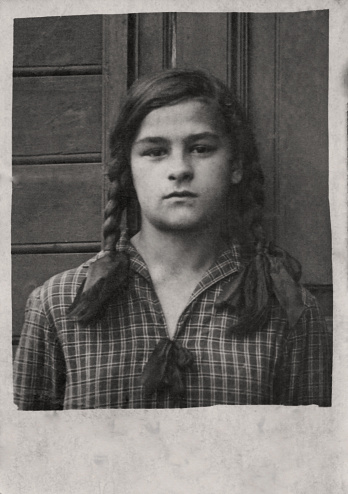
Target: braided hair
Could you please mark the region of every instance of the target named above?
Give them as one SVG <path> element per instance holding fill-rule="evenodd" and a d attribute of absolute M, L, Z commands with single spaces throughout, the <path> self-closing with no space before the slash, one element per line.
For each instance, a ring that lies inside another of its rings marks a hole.
<path fill-rule="evenodd" d="M 230 242 L 238 241 L 242 247 L 241 251 L 249 258 L 258 246 L 266 242 L 262 226 L 262 213 L 264 202 L 264 177 L 258 161 L 258 155 L 254 137 L 241 108 L 231 90 L 217 78 L 200 70 L 191 70 L 171 69 L 139 80 L 132 86 L 122 107 L 116 123 L 111 133 L 109 142 L 111 158 L 108 168 L 108 177 L 111 183 L 104 215 L 103 231 L 105 256 L 92 264 L 87 275 L 87 281 L 80 289 L 71 308 L 71 314 L 77 317 L 80 322 L 90 323 L 100 318 L 119 284 L 124 284 L 126 276 L 126 259 L 116 252 L 116 245 L 120 237 L 123 213 L 136 196 L 132 179 L 130 156 L 132 145 L 145 117 L 153 110 L 194 99 L 206 103 L 215 110 L 220 117 L 224 132 L 231 139 L 232 161 L 239 164 L 244 172 L 239 183 L 230 186 L 234 188 L 226 203 L 227 227 L 222 233 Z M 120 276 L 120 265 L 124 274 Z"/>

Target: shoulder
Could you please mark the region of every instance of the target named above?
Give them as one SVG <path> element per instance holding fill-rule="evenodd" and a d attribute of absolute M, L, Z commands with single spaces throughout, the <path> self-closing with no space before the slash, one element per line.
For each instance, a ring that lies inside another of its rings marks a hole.
<path fill-rule="evenodd" d="M 296 301 L 293 301 L 294 305 L 291 309 L 287 308 L 279 301 L 275 295 L 272 298 L 270 317 L 273 326 L 277 326 L 285 328 L 285 333 L 289 336 L 299 334 L 305 334 L 309 331 L 326 331 L 326 322 L 320 306 L 316 297 L 301 284 L 298 284 L 298 296 Z M 290 322 L 290 312 L 292 318 L 295 317 L 296 322 L 292 324 Z"/>
<path fill-rule="evenodd" d="M 307 311 L 308 310 L 315 310 L 320 311 L 320 307 L 317 298 L 307 289 L 301 284 L 299 284 L 298 287 L 300 298 L 300 304 L 301 302 L 303 308 L 303 312 Z M 281 305 L 276 296 L 274 296 L 273 299 L 273 304 L 272 304 L 275 309 L 281 309 Z"/>
<path fill-rule="evenodd" d="M 325 326 L 325 319 L 322 312 L 321 308 L 317 299 L 313 294 L 304 287 L 300 285 L 304 307 L 303 313 L 301 319 L 303 321 L 307 323 L 315 321 L 323 323 Z"/>
<path fill-rule="evenodd" d="M 320 309 L 318 302 L 315 296 L 307 289 L 302 285 L 300 285 L 300 288 L 302 296 L 303 303 L 305 307 L 305 309 Z"/>
<path fill-rule="evenodd" d="M 293 333 L 299 332 L 303 332 L 308 335 L 310 333 L 327 333 L 328 331 L 325 319 L 322 312 L 321 308 L 316 297 L 309 291 L 304 287 L 301 284 L 300 287 L 302 293 L 303 307 L 303 311 L 301 316 L 298 322 L 293 329 Z"/>
<path fill-rule="evenodd" d="M 100 255 L 100 253 L 77 267 L 65 271 L 57 274 L 48 279 L 43 285 L 35 289 L 30 295 L 27 304 L 27 309 L 31 309 L 35 305 L 36 307 L 40 306 L 40 308 L 46 315 L 49 318 L 55 318 L 66 311 L 73 301 L 79 287 L 83 282 L 86 277 L 88 268 Z"/>

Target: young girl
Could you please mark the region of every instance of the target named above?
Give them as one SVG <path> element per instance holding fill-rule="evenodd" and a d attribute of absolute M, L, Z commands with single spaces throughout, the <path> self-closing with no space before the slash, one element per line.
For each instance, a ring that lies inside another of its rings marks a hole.
<path fill-rule="evenodd" d="M 104 222 L 104 250 L 94 258 L 79 267 L 55 276 L 33 292 L 28 301 L 25 323 L 15 361 L 15 401 L 22 410 L 107 408 L 155 408 L 207 406 L 217 404 L 239 404 L 330 405 L 331 361 L 329 336 L 315 299 L 299 283 L 300 265 L 284 251 L 267 242 L 261 224 L 263 200 L 263 175 L 258 164 L 254 139 L 230 90 L 218 80 L 200 71 L 170 70 L 137 82 L 131 89 L 110 139 L 112 161 L 108 170 L 111 184 Z M 140 206 L 141 226 L 139 232 L 121 231 L 124 213 L 136 196 Z"/>

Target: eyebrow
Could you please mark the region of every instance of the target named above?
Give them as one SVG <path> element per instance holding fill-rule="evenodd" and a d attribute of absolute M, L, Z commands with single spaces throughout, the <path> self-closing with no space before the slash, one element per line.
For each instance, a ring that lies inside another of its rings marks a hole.
<path fill-rule="evenodd" d="M 169 139 L 163 137 L 157 136 L 149 136 L 142 139 L 138 140 L 134 142 L 134 145 L 149 144 L 163 144 L 168 143 Z M 209 138 L 220 139 L 219 135 L 215 133 L 206 131 L 208 132 L 196 133 L 198 134 L 192 134 L 188 135 L 185 139 L 185 141 L 190 142 L 206 138 Z"/>

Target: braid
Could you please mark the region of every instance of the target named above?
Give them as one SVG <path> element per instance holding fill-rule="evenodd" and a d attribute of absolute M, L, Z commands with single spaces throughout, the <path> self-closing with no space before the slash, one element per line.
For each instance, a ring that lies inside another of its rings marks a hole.
<path fill-rule="evenodd" d="M 122 252 L 116 253 L 116 245 L 120 237 L 122 214 L 126 208 L 130 189 L 131 177 L 129 168 L 115 159 L 110 163 L 108 175 L 111 183 L 108 195 L 108 201 L 105 208 L 103 230 L 105 255 L 92 263 L 88 270 L 86 278 L 80 287 L 73 302 L 68 311 L 71 316 L 76 317 L 81 324 L 94 324 L 103 316 L 111 298 L 117 294 L 121 297 L 127 287 L 128 279 L 128 257 Z"/>
<path fill-rule="evenodd" d="M 300 287 L 297 284 L 301 276 L 301 264 L 286 252 L 268 241 L 262 225 L 264 200 L 264 176 L 259 163 L 253 134 L 247 125 L 236 111 L 231 120 L 234 125 L 234 135 L 237 154 L 234 158 L 239 160 L 242 165 L 243 173 L 242 179 L 239 184 L 234 184 L 228 205 L 229 227 L 230 231 L 236 238 L 241 247 L 241 252 L 245 267 L 231 282 L 226 284 L 217 301 L 218 305 L 228 304 L 239 316 L 239 321 L 230 329 L 236 332 L 252 332 L 261 329 L 268 319 L 272 304 L 275 297 L 286 312 L 290 327 L 294 326 L 303 312 L 304 306 Z"/>
<path fill-rule="evenodd" d="M 263 218 L 264 196 L 264 176 L 258 161 L 253 161 L 246 170 L 240 185 L 239 196 L 239 204 L 238 211 L 240 215 L 243 232 L 242 233 L 242 240 L 246 258 L 254 254 L 258 246 L 264 246 L 266 241 L 266 236 L 262 224 Z"/>
<path fill-rule="evenodd" d="M 108 195 L 108 200 L 104 212 L 103 234 L 104 242 L 104 250 L 107 251 L 114 252 L 121 233 L 121 224 L 123 211 L 127 208 L 128 200 L 130 196 L 131 182 L 130 175 L 130 171 L 128 167 L 114 159 L 109 165 L 109 169 L 108 176 L 111 183 L 110 184 Z"/>
<path fill-rule="evenodd" d="M 285 312 L 291 328 L 295 325 L 303 312 L 304 308 L 301 289 L 298 285 L 301 275 L 301 266 L 299 262 L 282 249 L 267 241 L 267 237 L 262 225 L 264 200 L 264 177 L 257 158 L 250 161 L 244 159 L 243 166 L 243 178 L 239 184 L 233 185 L 234 189 L 230 195 L 229 212 L 229 226 L 241 247 L 241 251 L 244 267 L 237 276 L 227 283 L 217 299 L 217 306 L 229 305 L 239 318 L 238 322 L 231 327 L 231 333 L 246 333 L 260 330 L 268 320 L 272 305 L 276 299 Z"/>
<path fill-rule="evenodd" d="M 123 211 L 125 208 L 125 201 L 123 196 L 121 195 L 122 189 L 119 181 L 115 180 L 110 186 L 108 194 L 108 200 L 104 212 L 103 234 L 104 240 L 104 250 L 113 252 L 120 236 L 120 225 Z"/>
<path fill-rule="evenodd" d="M 262 227 L 264 200 L 264 176 L 259 161 L 257 148 L 254 136 L 248 121 L 247 121 L 242 109 L 235 99 L 231 100 L 228 95 L 222 108 L 232 136 L 232 148 L 235 149 L 234 161 L 240 163 L 243 173 L 241 182 L 232 186 L 232 189 L 227 207 L 229 219 L 228 223 L 229 235 L 232 239 L 240 244 L 243 257 L 248 260 L 254 255 L 261 241 L 262 246 L 266 243 L 266 236 Z"/>

